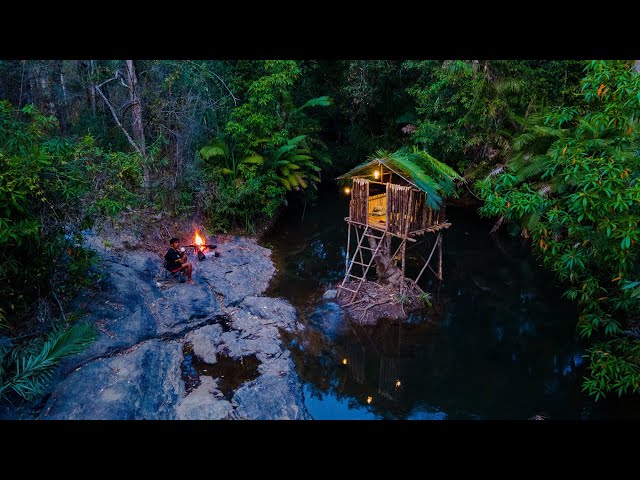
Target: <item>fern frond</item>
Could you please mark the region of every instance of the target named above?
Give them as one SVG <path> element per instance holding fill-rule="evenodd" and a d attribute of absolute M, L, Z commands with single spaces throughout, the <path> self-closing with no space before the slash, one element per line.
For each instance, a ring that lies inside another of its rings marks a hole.
<path fill-rule="evenodd" d="M 494 89 L 495 87 L 496 92 L 500 94 L 511 93 L 518 93 L 522 90 L 524 83 L 522 80 L 509 78 L 498 81 L 495 85 Z"/>
<path fill-rule="evenodd" d="M 532 156 L 525 156 L 522 161 L 510 162 L 508 166 L 510 172 L 517 176 L 520 181 L 525 181 L 538 176 L 545 172 L 549 166 L 551 161 L 547 155 L 536 155 Z"/>

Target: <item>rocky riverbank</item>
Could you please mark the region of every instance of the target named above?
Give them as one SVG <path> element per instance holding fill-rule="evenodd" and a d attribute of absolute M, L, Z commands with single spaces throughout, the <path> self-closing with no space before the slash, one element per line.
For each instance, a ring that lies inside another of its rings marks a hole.
<path fill-rule="evenodd" d="M 99 337 L 86 351 L 65 361 L 50 386 L 50 394 L 37 417 L 41 419 L 304 419 L 311 418 L 304 407 L 302 386 L 289 352 L 281 343 L 281 331 L 294 332 L 299 326 L 294 307 L 282 299 L 261 296 L 275 272 L 269 250 L 258 245 L 253 239 L 238 237 L 218 239 L 219 258 L 211 254 L 202 262 L 193 259 L 195 286 L 164 278 L 161 256 L 141 249 L 116 250 L 105 247 L 102 237 L 90 237 L 87 242 L 99 252 L 101 269 L 106 274 L 96 290 L 88 291 L 75 300 L 70 309 L 81 313 L 80 321 L 92 322 L 99 331 Z M 245 364 L 253 365 L 250 373 Z"/>

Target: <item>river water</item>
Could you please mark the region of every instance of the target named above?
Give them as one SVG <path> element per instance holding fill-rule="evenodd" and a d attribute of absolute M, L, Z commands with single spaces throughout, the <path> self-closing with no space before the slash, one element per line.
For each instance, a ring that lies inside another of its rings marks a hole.
<path fill-rule="evenodd" d="M 577 313 L 572 303 L 561 297 L 562 289 L 552 275 L 543 269 L 526 244 L 505 234 L 496 239 L 488 234 L 493 223 L 479 218 L 473 209 L 454 207 L 447 208 L 447 218 L 454 225 L 444 233 L 444 280 L 439 287 L 432 276 L 420 281 L 421 286 L 433 294 L 435 307 L 401 324 L 383 321 L 373 328 L 353 325 L 334 303 L 320 299 L 327 287 L 343 279 L 347 228 L 348 198 L 335 187 L 324 187 L 315 203 L 289 209 L 263 238 L 263 243 L 271 248 L 278 271 L 267 294 L 286 298 L 297 307 L 305 331 L 296 336 L 286 337 L 305 386 L 305 405 L 315 419 L 526 419 L 536 414 L 556 419 L 613 418 L 640 418 L 640 404 L 637 399 L 607 398 L 596 403 L 579 389 L 585 370 L 584 348 L 576 334 Z M 407 251 L 409 275 L 414 277 L 430 250 L 429 239 Z"/>

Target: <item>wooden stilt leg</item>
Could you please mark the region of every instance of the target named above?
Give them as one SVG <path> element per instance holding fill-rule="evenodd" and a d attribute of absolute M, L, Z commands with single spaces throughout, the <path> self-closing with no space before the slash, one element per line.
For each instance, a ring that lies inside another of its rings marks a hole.
<path fill-rule="evenodd" d="M 442 266 L 443 254 L 442 246 L 443 240 L 442 235 L 439 235 L 438 242 L 438 278 L 441 282 L 443 279 L 443 270 Z"/>
<path fill-rule="evenodd" d="M 404 295 L 405 275 L 406 253 L 406 241 L 403 241 L 402 250 L 402 254 L 401 258 L 402 264 L 402 275 L 400 289 L 400 295 Z"/>
<path fill-rule="evenodd" d="M 351 229 L 352 227 L 350 223 L 348 223 L 348 230 L 347 245 L 346 249 L 345 266 L 345 273 L 347 272 L 348 268 L 349 261 L 350 255 L 350 243 Z"/>

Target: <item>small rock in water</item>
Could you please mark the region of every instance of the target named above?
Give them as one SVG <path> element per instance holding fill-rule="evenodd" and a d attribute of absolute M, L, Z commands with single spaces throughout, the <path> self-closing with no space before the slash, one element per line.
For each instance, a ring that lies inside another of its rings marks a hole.
<path fill-rule="evenodd" d="M 549 420 L 549 418 L 546 414 L 542 413 L 544 414 L 536 414 L 529 418 L 529 420 Z"/>
<path fill-rule="evenodd" d="M 328 290 L 323 294 L 322 298 L 327 300 L 334 299 L 337 297 L 337 290 L 330 289 L 332 290 Z"/>

